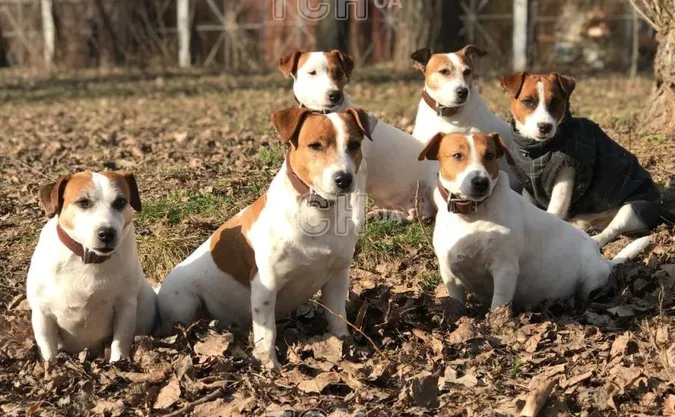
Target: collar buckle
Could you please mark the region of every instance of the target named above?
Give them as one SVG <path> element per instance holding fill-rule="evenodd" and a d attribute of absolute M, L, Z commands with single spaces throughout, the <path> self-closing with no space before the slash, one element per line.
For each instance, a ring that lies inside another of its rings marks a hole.
<path fill-rule="evenodd" d="M 448 202 L 448 211 L 453 213 L 465 215 L 470 214 L 475 214 L 478 210 L 478 203 L 474 201 L 470 201 L 450 198 Z"/>

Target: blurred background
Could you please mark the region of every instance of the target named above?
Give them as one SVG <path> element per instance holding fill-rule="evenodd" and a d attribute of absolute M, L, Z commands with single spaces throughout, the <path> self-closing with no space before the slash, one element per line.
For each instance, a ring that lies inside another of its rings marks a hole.
<path fill-rule="evenodd" d="M 353 55 L 359 65 L 389 63 L 400 68 L 410 68 L 409 54 L 418 47 L 429 46 L 438 51 L 452 51 L 470 42 L 488 51 L 486 65 L 501 69 L 509 65 L 512 69 L 571 66 L 577 71 L 613 71 L 633 73 L 652 70 L 657 45 L 654 29 L 641 19 L 629 0 L 355 0 L 343 2 L 351 10 L 347 19 L 340 20 L 334 12 L 319 20 L 308 19 L 299 12 L 303 6 L 315 10 L 323 4 L 336 10 L 338 0 L 0 0 L 0 66 L 19 66 L 40 69 L 55 68 L 72 69 L 107 67 L 165 68 L 190 66 L 231 73 L 261 73 L 274 67 L 277 57 L 296 49 L 340 49 Z M 275 19 L 275 8 L 284 10 L 284 19 Z"/>

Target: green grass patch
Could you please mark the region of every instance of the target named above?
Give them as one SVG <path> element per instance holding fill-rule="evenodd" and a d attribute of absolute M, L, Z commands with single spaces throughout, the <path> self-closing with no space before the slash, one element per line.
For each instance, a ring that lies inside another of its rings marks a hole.
<path fill-rule="evenodd" d="M 277 145 L 273 145 L 269 147 L 263 147 L 259 148 L 257 156 L 259 161 L 266 166 L 280 166 L 284 159 L 285 155 L 285 150 L 283 146 Z"/>
<path fill-rule="evenodd" d="M 655 134 L 647 135 L 643 137 L 643 141 L 648 144 L 655 145 L 659 145 L 663 144 L 667 142 L 667 137 L 665 134 L 659 133 Z"/>
<path fill-rule="evenodd" d="M 228 197 L 220 195 L 210 194 L 198 194 L 190 191 L 188 192 L 180 192 L 174 193 L 144 202 L 142 211 L 138 213 L 137 222 L 142 225 L 145 225 L 166 219 L 169 225 L 175 225 L 192 216 L 210 214 L 215 214 L 221 212 L 226 212 L 230 203 Z"/>
<path fill-rule="evenodd" d="M 420 288 L 426 292 L 434 292 L 438 285 L 442 283 L 442 278 L 438 272 L 425 272 L 418 276 Z"/>
<path fill-rule="evenodd" d="M 418 223 L 403 223 L 387 220 L 367 220 L 357 248 L 358 257 L 362 260 L 373 260 L 377 261 L 390 260 L 405 255 L 408 250 L 427 244 L 422 226 Z M 431 231 L 428 227 L 426 232 L 431 238 Z"/>

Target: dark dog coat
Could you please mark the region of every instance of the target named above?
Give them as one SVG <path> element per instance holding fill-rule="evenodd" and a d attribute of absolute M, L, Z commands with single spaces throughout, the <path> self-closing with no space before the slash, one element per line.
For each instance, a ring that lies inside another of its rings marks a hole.
<path fill-rule="evenodd" d="M 655 227 L 660 217 L 661 203 L 661 196 L 649 173 L 640 165 L 636 157 L 613 140 L 596 124 L 588 119 L 571 117 L 569 114 L 560 125 L 555 136 L 547 141 L 537 141 L 524 138 L 516 132 L 511 151 L 517 166 L 515 170 L 524 187 L 533 197 L 540 208 L 544 209 L 548 207 L 556 177 L 563 167 L 574 167 L 576 172 L 574 188 L 568 218 L 583 214 L 599 213 L 618 208 L 629 203 L 648 228 Z M 511 123 L 515 132 L 515 122 Z"/>

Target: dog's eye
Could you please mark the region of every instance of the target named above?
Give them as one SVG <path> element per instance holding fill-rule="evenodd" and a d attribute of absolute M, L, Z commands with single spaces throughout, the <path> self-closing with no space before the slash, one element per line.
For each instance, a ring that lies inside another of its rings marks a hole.
<path fill-rule="evenodd" d="M 84 209 L 88 209 L 92 207 L 93 206 L 93 202 L 88 198 L 79 198 L 75 203 L 79 208 Z"/>
<path fill-rule="evenodd" d="M 339 79 L 343 78 L 344 74 L 345 73 L 341 70 L 336 70 L 335 75 L 336 78 Z"/>
<path fill-rule="evenodd" d="M 320 143 L 313 143 L 307 146 L 309 147 L 309 148 L 315 151 L 319 151 L 323 150 L 323 145 Z"/>
<path fill-rule="evenodd" d="M 485 156 L 486 161 L 491 161 L 495 159 L 495 154 L 490 152 L 487 152 Z"/>
<path fill-rule="evenodd" d="M 552 109 L 553 108 L 557 107 L 560 103 L 560 101 L 558 99 L 554 98 L 550 101 L 549 105 Z"/>
<path fill-rule="evenodd" d="M 308 74 L 312 76 L 315 76 L 317 74 L 316 70 L 312 70 L 314 71 L 309 71 Z"/>
<path fill-rule="evenodd" d="M 360 148 L 361 147 L 361 143 L 357 141 L 350 141 L 347 146 L 349 150 L 355 150 Z"/>
<path fill-rule="evenodd" d="M 452 72 L 448 69 L 446 68 L 439 70 L 439 73 L 445 76 L 449 76 L 451 73 Z"/>
<path fill-rule="evenodd" d="M 119 211 L 123 210 L 126 206 L 127 202 L 126 198 L 120 197 L 113 201 L 112 206 L 115 209 Z"/>
<path fill-rule="evenodd" d="M 468 76 L 472 74 L 472 70 L 470 68 L 466 68 L 465 70 L 464 68 L 463 74 L 464 76 Z"/>
<path fill-rule="evenodd" d="M 458 153 L 453 154 L 452 156 L 455 160 L 460 161 L 464 158 L 463 154 L 458 152 Z"/>
<path fill-rule="evenodd" d="M 523 105 L 528 108 L 534 108 L 535 106 L 535 101 L 531 98 L 527 98 L 522 100 Z"/>

